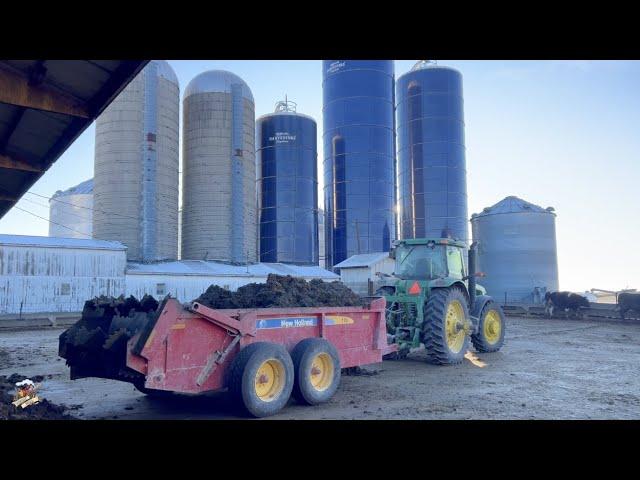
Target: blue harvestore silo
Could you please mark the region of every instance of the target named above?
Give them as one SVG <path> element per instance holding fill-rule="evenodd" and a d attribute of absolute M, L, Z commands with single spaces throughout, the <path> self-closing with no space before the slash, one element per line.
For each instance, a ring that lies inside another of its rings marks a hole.
<path fill-rule="evenodd" d="M 394 64 L 392 60 L 324 60 L 323 65 L 323 142 L 324 154 L 325 244 L 327 269 L 355 254 L 388 251 L 392 240 L 396 238 L 395 225 L 395 148 L 394 93 Z"/>
<path fill-rule="evenodd" d="M 258 176 L 259 220 L 259 249 L 261 262 L 276 262 L 306 265 L 318 265 L 318 190 L 317 167 L 317 125 L 313 118 L 296 112 L 295 103 L 286 101 L 277 103 L 275 112 L 261 117 L 257 121 L 257 133 L 258 147 L 257 154 Z"/>
<path fill-rule="evenodd" d="M 416 64 L 412 70 L 399 77 L 396 84 L 398 160 L 398 183 L 400 214 L 400 238 L 415 238 L 448 236 L 468 242 L 468 225 L 462 76 L 457 70 L 422 61 Z"/>

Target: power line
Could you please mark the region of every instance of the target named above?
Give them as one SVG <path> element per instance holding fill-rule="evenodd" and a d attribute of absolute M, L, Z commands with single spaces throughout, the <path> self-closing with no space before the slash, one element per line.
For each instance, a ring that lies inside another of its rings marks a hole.
<path fill-rule="evenodd" d="M 88 238 L 92 238 L 91 235 L 86 234 L 86 233 L 75 230 L 65 225 L 55 222 L 52 221 L 46 218 L 40 216 L 34 213 L 24 209 L 17 206 L 12 207 L 20 210 L 38 218 L 46 221 L 52 224 L 57 225 L 72 231 L 81 235 L 87 236 Z"/>
<path fill-rule="evenodd" d="M 58 198 L 49 197 L 30 191 L 26 192 L 51 201 L 58 202 L 67 205 L 92 211 L 93 212 L 98 212 L 106 214 L 135 220 L 140 222 L 140 218 L 129 215 L 113 212 L 108 212 L 103 210 L 90 207 L 83 206 L 72 203 L 56 199 Z M 155 220 L 154 223 L 165 223 L 160 220 Z M 163 197 L 167 197 L 169 195 L 163 194 L 159 195 Z"/>

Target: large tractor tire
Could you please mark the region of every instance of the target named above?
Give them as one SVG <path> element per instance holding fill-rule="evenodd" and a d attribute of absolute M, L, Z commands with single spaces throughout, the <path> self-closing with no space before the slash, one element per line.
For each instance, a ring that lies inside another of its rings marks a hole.
<path fill-rule="evenodd" d="M 424 311 L 424 322 L 422 332 L 422 338 L 425 348 L 428 362 L 439 365 L 457 364 L 462 362 L 469 346 L 469 338 L 464 329 L 465 320 L 469 318 L 467 298 L 462 290 L 454 287 L 433 289 L 425 304 Z"/>
<path fill-rule="evenodd" d="M 279 412 L 288 402 L 294 385 L 294 367 L 291 357 L 285 348 L 278 344 L 267 342 L 255 342 L 243 348 L 235 358 L 231 367 L 229 382 L 229 391 L 234 401 L 244 412 L 256 417 L 265 417 Z"/>
<path fill-rule="evenodd" d="M 308 405 L 315 405 L 326 402 L 334 395 L 339 385 L 341 377 L 341 370 L 339 354 L 335 347 L 325 339 L 317 338 L 307 338 L 298 343 L 291 354 L 295 372 L 295 380 L 292 394 L 297 401 Z"/>
<path fill-rule="evenodd" d="M 496 352 L 503 346 L 505 335 L 505 316 L 501 307 L 493 301 L 488 301 L 484 306 L 479 317 L 478 332 L 471 336 L 471 340 L 477 352 L 484 353 Z"/>

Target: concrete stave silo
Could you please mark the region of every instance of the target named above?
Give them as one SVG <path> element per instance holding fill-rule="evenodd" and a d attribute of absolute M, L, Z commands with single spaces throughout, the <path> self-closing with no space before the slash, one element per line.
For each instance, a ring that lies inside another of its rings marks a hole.
<path fill-rule="evenodd" d="M 238 75 L 222 70 L 212 70 L 200 74 L 191 80 L 185 91 L 183 102 L 183 178 L 182 226 L 181 235 L 182 251 L 181 258 L 187 260 L 213 260 L 236 263 L 255 262 L 257 258 L 257 206 L 255 150 L 255 108 L 253 96 L 247 84 Z"/>
<path fill-rule="evenodd" d="M 302 265 L 318 265 L 319 260 L 318 229 L 317 129 L 317 125 L 314 119 L 306 115 L 296 112 L 295 103 L 286 101 L 277 103 L 275 112 L 261 117 L 256 121 L 258 184 L 259 235 L 260 262 L 287 263 Z"/>
<path fill-rule="evenodd" d="M 398 159 L 398 201 L 400 209 L 400 238 L 417 238 L 449 236 L 468 242 L 468 221 L 462 75 L 452 68 L 439 66 L 429 62 L 418 62 L 412 70 L 400 76 L 396 83 Z"/>
<path fill-rule="evenodd" d="M 166 61 L 151 61 L 96 120 L 94 180 L 94 208 L 93 233 L 95 238 L 123 242 L 127 247 L 127 258 L 131 261 L 155 261 L 176 259 L 178 244 L 179 152 L 179 85 L 175 73 Z"/>
<path fill-rule="evenodd" d="M 49 201 L 50 207 L 49 222 L 49 236 L 54 237 L 77 238 L 92 238 L 93 206 L 93 179 L 89 179 L 79 184 L 64 191 L 58 191 L 53 195 Z"/>
<path fill-rule="evenodd" d="M 471 220 L 474 241 L 478 242 L 478 271 L 484 272 L 486 276 L 478 281 L 487 289 L 488 294 L 494 296 L 500 303 L 539 303 L 543 301 L 545 292 L 557 291 L 559 287 L 555 221 L 556 215 L 551 207 L 545 209 L 514 196 L 510 196 L 477 214 L 472 215 Z"/>
<path fill-rule="evenodd" d="M 324 192 L 326 216 L 325 227 L 326 263 L 329 268 L 355 254 L 388 251 L 392 240 L 396 238 L 395 201 L 395 128 L 394 105 L 394 62 L 390 60 L 324 60 L 323 65 L 323 97 Z"/>

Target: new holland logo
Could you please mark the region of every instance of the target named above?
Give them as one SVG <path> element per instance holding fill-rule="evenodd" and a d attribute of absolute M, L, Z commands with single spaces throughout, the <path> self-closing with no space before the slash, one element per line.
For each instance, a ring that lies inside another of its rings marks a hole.
<path fill-rule="evenodd" d="M 318 317 L 286 317 L 284 318 L 272 318 L 259 320 L 256 325 L 257 329 L 291 328 L 307 327 L 318 326 Z M 337 315 L 329 315 L 325 317 L 325 325 L 329 326 L 334 325 L 345 325 L 354 323 L 354 319 L 350 317 Z"/>

